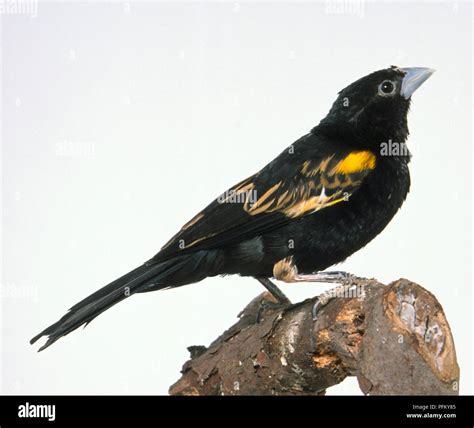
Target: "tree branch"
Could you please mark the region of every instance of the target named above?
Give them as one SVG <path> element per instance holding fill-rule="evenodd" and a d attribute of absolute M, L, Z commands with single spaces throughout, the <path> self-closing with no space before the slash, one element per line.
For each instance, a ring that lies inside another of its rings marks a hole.
<path fill-rule="evenodd" d="M 433 295 L 415 283 L 402 279 L 386 286 L 374 280 L 357 279 L 354 283 L 355 289 L 333 298 L 324 306 L 319 309 L 317 319 L 313 321 L 311 310 L 316 298 L 277 309 L 269 307 L 261 311 L 262 304 L 271 301 L 271 295 L 264 293 L 253 300 L 239 315 L 239 321 L 225 332 L 208 347 L 190 347 L 191 359 L 184 364 L 181 377 L 169 390 L 170 395 L 323 395 L 328 388 L 339 383 L 348 376 L 356 376 L 363 393 L 373 395 L 401 394 L 406 395 L 458 395 L 459 373 L 452 335 L 441 306 Z M 256 322 L 260 309 L 260 321 Z"/>

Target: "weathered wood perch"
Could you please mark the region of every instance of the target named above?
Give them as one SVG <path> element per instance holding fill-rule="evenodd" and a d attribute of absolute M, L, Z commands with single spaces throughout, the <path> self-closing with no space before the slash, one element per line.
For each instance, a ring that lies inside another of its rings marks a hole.
<path fill-rule="evenodd" d="M 208 346 L 190 347 L 191 359 L 184 364 L 181 377 L 169 390 L 170 395 L 323 395 L 326 389 L 341 382 L 346 376 L 356 376 L 363 393 L 373 395 L 399 394 L 404 395 L 458 395 L 459 373 L 452 335 L 441 306 L 432 294 L 417 284 L 401 279 L 386 286 L 374 280 L 357 279 L 353 290 L 332 299 L 320 309 L 315 322 L 311 310 L 316 298 L 278 309 L 264 308 L 257 324 L 257 315 L 262 302 L 272 298 L 267 292 L 258 296 L 241 312 L 239 321 Z"/>

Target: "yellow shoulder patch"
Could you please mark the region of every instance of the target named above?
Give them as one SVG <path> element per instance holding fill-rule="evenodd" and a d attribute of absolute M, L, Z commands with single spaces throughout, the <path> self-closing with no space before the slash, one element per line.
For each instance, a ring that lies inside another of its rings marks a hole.
<path fill-rule="evenodd" d="M 376 165 L 376 156 L 370 151 L 359 151 L 351 153 L 338 163 L 335 167 L 334 172 L 341 174 L 349 174 L 363 171 L 369 169 L 374 169 Z"/>

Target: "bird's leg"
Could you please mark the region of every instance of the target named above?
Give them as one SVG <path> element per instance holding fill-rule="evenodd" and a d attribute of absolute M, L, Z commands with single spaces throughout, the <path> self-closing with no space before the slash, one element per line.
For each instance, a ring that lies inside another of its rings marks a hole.
<path fill-rule="evenodd" d="M 267 278 L 263 277 L 258 277 L 260 278 L 256 278 L 270 293 L 277 301 L 278 305 L 289 305 L 292 303 L 291 302 L 285 294 L 271 281 Z"/>
<path fill-rule="evenodd" d="M 298 269 L 293 260 L 293 256 L 289 256 L 275 263 L 273 270 L 273 278 L 289 283 L 302 282 L 318 282 L 339 283 L 343 283 L 356 278 L 353 274 L 340 271 L 332 271 L 314 272 L 310 274 L 302 274 L 298 272 Z"/>
<path fill-rule="evenodd" d="M 272 281 L 265 277 L 258 277 L 257 280 L 266 288 L 276 301 L 277 302 L 273 302 L 267 301 L 262 300 L 257 311 L 256 318 L 256 323 L 260 323 L 264 309 L 276 309 L 290 305 L 291 305 L 291 301 L 287 297 Z"/>
<path fill-rule="evenodd" d="M 344 284 L 358 278 L 354 275 L 347 272 L 341 271 L 324 271 L 322 272 L 317 272 L 310 274 L 297 274 L 292 277 L 292 282 L 316 282 L 335 283 Z"/>
<path fill-rule="evenodd" d="M 311 274 L 295 274 L 292 278 L 292 282 L 314 282 L 335 283 L 342 284 L 334 289 L 326 291 L 322 295 L 317 297 L 311 311 L 313 321 L 317 321 L 317 315 L 320 309 L 327 304 L 330 300 L 339 295 L 345 295 L 349 288 L 353 286 L 351 279 L 355 279 L 355 276 L 349 273 L 341 271 L 325 271 L 321 272 L 315 272 Z"/>
<path fill-rule="evenodd" d="M 314 272 L 310 274 L 300 274 L 293 260 L 293 256 L 289 256 L 281 260 L 274 265 L 273 272 L 275 278 L 289 283 L 306 282 L 314 282 L 337 283 L 342 285 L 332 290 L 329 290 L 317 298 L 312 309 L 312 314 L 313 320 L 316 320 L 318 310 L 328 302 L 331 298 L 352 295 L 348 293 L 353 293 L 353 287 L 356 292 L 359 281 L 364 279 L 343 271 L 332 271 Z"/>
<path fill-rule="evenodd" d="M 289 257 L 282 260 L 275 264 L 274 269 L 274 276 L 279 279 L 289 283 L 304 282 L 314 282 L 337 283 L 342 285 L 332 290 L 327 291 L 317 298 L 312 310 L 312 314 L 313 320 L 316 320 L 318 310 L 328 302 L 332 298 L 340 296 L 346 296 L 352 292 L 352 288 L 357 286 L 357 280 L 363 279 L 349 273 L 341 271 L 330 271 L 316 272 L 309 274 L 299 274 L 297 268 L 293 262 L 293 258 Z"/>

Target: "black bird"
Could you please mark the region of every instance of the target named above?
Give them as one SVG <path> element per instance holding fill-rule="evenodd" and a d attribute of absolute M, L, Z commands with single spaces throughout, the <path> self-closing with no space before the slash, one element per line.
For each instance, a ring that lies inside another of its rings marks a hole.
<path fill-rule="evenodd" d="M 260 171 L 230 188 L 184 225 L 180 231 L 167 242 L 155 256 L 142 265 L 97 291 L 72 307 L 66 315 L 32 339 L 31 344 L 43 336 L 49 336 L 42 350 L 83 324 L 87 324 L 104 311 L 133 294 L 177 287 L 198 282 L 209 276 L 237 274 L 256 278 L 281 301 L 286 298 L 268 278 L 291 282 L 318 280 L 325 276 L 320 271 L 342 261 L 368 243 L 384 229 L 404 202 L 410 187 L 409 163 L 411 155 L 404 144 L 408 136 L 407 117 L 412 93 L 435 71 L 427 68 L 400 68 L 393 66 L 362 77 L 341 91 L 326 117 L 306 135 L 300 138 Z"/>

